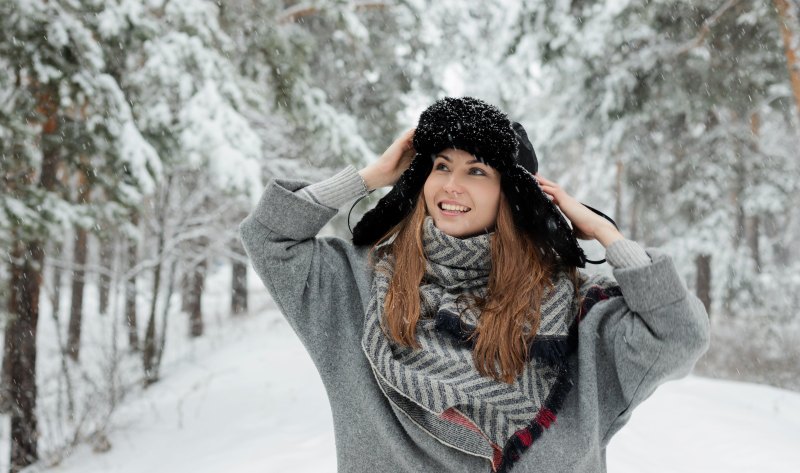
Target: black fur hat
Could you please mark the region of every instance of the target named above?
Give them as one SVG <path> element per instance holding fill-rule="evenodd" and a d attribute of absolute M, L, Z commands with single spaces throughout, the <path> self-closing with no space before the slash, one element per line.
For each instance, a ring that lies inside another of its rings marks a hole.
<path fill-rule="evenodd" d="M 533 176 L 538 166 L 535 154 L 524 130 L 518 123 L 513 124 L 504 113 L 494 106 L 472 97 L 454 98 L 447 97 L 437 101 L 421 114 L 413 139 L 416 154 L 409 168 L 403 173 L 389 193 L 381 199 L 373 209 L 367 212 L 353 230 L 353 244 L 358 245 L 372 245 L 410 213 L 432 168 L 434 155 L 444 149 L 455 148 L 471 153 L 478 159 L 498 171 L 501 176 L 501 189 L 510 205 L 516 226 L 530 235 L 537 246 L 566 266 L 584 267 L 587 260 L 568 222 L 539 186 Z"/>

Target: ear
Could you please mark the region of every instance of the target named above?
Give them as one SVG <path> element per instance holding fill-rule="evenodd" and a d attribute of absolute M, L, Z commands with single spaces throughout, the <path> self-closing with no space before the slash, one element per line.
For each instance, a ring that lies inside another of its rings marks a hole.
<path fill-rule="evenodd" d="M 376 206 L 365 214 L 353 230 L 353 245 L 360 246 L 373 244 L 386 234 L 390 229 L 410 214 L 432 168 L 432 161 L 428 155 L 422 155 L 418 153 L 412 161 L 410 166 L 400 177 L 390 192 L 379 201 Z"/>

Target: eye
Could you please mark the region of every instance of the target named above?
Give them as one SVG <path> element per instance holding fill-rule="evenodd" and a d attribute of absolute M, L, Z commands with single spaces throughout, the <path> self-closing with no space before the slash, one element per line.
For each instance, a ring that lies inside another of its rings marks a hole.
<path fill-rule="evenodd" d="M 442 170 L 442 168 L 447 169 L 447 167 L 445 164 L 440 162 L 441 163 L 437 163 L 434 167 L 435 170 Z"/>
<path fill-rule="evenodd" d="M 487 175 L 487 174 L 483 169 L 475 167 L 474 167 L 470 169 L 470 173 L 477 172 L 477 175 Z"/>

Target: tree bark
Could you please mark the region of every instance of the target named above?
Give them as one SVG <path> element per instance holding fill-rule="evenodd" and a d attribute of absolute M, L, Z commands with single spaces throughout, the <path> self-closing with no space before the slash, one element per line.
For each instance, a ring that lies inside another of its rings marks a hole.
<path fill-rule="evenodd" d="M 204 327 L 202 313 L 202 294 L 204 289 L 204 285 L 206 269 L 206 263 L 204 259 L 201 263 L 197 264 L 192 272 L 189 312 L 190 322 L 190 331 L 189 335 L 192 337 L 198 337 L 203 335 Z"/>
<path fill-rule="evenodd" d="M 124 308 L 126 324 L 128 328 L 128 336 L 129 346 L 132 351 L 138 351 L 140 347 L 137 324 L 136 303 L 136 274 L 131 274 L 125 279 L 124 302 Z M 129 239 L 127 243 L 127 273 L 136 266 L 138 258 L 137 243 L 137 239 Z M 131 219 L 134 226 L 138 225 L 138 214 L 134 212 Z"/>
<path fill-rule="evenodd" d="M 760 220 L 759 215 L 749 216 L 747 220 L 746 231 L 746 239 L 754 264 L 756 273 L 760 273 L 761 267 L 761 261 L 759 245 Z"/>
<path fill-rule="evenodd" d="M 160 291 L 162 264 L 160 256 L 159 260 L 154 270 L 153 285 L 149 315 L 145 335 L 143 351 L 144 383 L 146 387 L 158 380 L 158 375 L 156 363 L 157 347 L 156 326 L 156 311 L 158 295 Z M 164 247 L 164 242 L 165 238 L 164 231 L 164 214 L 163 203 L 160 203 L 158 222 L 158 231 L 157 254 L 162 255 Z"/>
<path fill-rule="evenodd" d="M 247 312 L 248 293 L 247 292 L 247 265 L 242 258 L 234 258 L 232 261 L 232 274 L 231 297 L 231 314 L 236 315 Z M 238 255 L 244 256 L 244 252 L 240 241 L 237 238 L 232 245 L 233 252 Z"/>
<path fill-rule="evenodd" d="M 68 327 L 67 352 L 70 358 L 76 361 L 79 359 L 79 354 L 81 333 L 83 298 L 85 274 L 84 267 L 86 262 L 87 246 L 87 231 L 83 229 L 79 228 L 76 233 L 73 263 L 76 267 L 73 271 L 70 316 Z"/>
<path fill-rule="evenodd" d="M 639 211 L 638 198 L 638 192 L 635 188 L 632 192 L 632 196 L 630 205 L 629 220 L 630 221 L 629 228 L 630 239 L 635 241 L 639 239 L 639 229 L 638 222 L 639 214 L 638 209 Z"/>
<path fill-rule="evenodd" d="M 104 315 L 108 312 L 109 294 L 111 283 L 111 272 L 113 271 L 114 247 L 112 238 L 105 237 L 101 237 L 98 242 L 100 252 L 98 265 L 100 269 L 98 276 L 99 306 L 99 314 Z"/>
<path fill-rule="evenodd" d="M 695 258 L 696 270 L 696 287 L 697 297 L 701 300 L 708 314 L 712 313 L 711 312 L 711 256 L 706 254 L 700 254 Z"/>
<path fill-rule="evenodd" d="M 754 265 L 755 272 L 760 274 L 761 265 L 761 261 L 759 245 L 760 223 L 760 219 L 758 214 L 747 217 L 745 223 L 745 237 Z M 750 115 L 751 132 L 753 137 L 753 148 L 754 152 L 758 152 L 760 131 L 760 118 L 759 113 L 755 112 Z"/>
<path fill-rule="evenodd" d="M 800 65 L 794 45 L 794 34 L 790 26 L 797 21 L 792 14 L 788 0 L 774 0 L 774 4 L 778 14 L 778 21 L 784 47 L 784 52 L 786 59 L 790 80 L 792 90 L 798 114 L 800 117 Z"/>
<path fill-rule="evenodd" d="M 621 228 L 623 224 L 623 203 L 622 205 L 623 197 L 623 181 L 624 165 L 621 160 L 616 160 L 615 201 L 614 217 L 616 220 L 617 226 Z"/>
<path fill-rule="evenodd" d="M 60 307 L 60 291 L 61 287 L 62 271 L 59 265 L 53 264 L 52 267 L 52 309 L 54 314 L 59 315 Z M 52 241 L 52 251 L 50 260 L 52 261 L 52 257 L 60 257 L 63 250 L 63 244 L 59 241 Z"/>
<path fill-rule="evenodd" d="M 5 400 L 9 403 L 11 422 L 10 473 L 16 473 L 38 460 L 38 422 L 36 414 L 37 389 L 36 380 L 36 336 L 38 327 L 39 303 L 44 258 L 43 241 L 35 239 L 26 243 L 18 239 L 9 250 L 10 262 L 10 272 L 8 308 L 9 316 L 6 324 L 4 338 L 3 374 Z M 58 90 L 50 85 L 37 92 L 37 111 L 44 117 L 41 142 L 42 158 L 38 187 L 48 192 L 54 191 L 57 180 L 56 173 L 59 161 L 59 142 L 56 137 L 58 130 Z M 32 184 L 33 171 L 29 176 Z"/>
<path fill-rule="evenodd" d="M 79 359 L 83 304 L 83 297 L 85 281 L 85 268 L 87 256 L 88 230 L 81 228 L 76 228 L 76 235 L 73 261 L 74 267 L 73 273 L 70 317 L 68 329 L 67 352 L 70 358 L 76 361 Z M 79 190 L 78 201 L 82 204 L 88 203 L 89 197 L 89 180 L 85 172 L 79 172 Z"/>
<path fill-rule="evenodd" d="M 169 268 L 169 272 L 167 278 L 167 285 L 165 302 L 163 305 L 162 311 L 161 328 L 159 340 L 156 351 L 155 360 L 156 371 L 157 373 L 160 366 L 165 349 L 167 333 L 168 321 L 172 296 L 174 292 L 176 267 L 177 267 L 177 262 L 174 258 Z"/>
<path fill-rule="evenodd" d="M 38 423 L 36 415 L 37 388 L 36 381 L 36 336 L 39 312 L 39 299 L 44 252 L 40 242 L 23 243 L 18 241 L 11 252 L 11 276 L 8 309 L 11 316 L 6 326 L 3 367 L 8 399 L 11 404 L 11 471 L 17 472 L 38 460 Z"/>
<path fill-rule="evenodd" d="M 189 313 L 191 309 L 192 271 L 188 270 L 184 265 L 184 267 L 180 277 L 181 305 L 181 311 Z"/>

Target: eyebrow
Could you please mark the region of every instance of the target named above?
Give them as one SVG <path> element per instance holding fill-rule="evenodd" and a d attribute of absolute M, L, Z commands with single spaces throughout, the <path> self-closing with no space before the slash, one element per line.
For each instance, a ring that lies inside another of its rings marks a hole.
<path fill-rule="evenodd" d="M 449 162 L 452 162 L 451 158 L 443 154 L 438 154 L 434 157 L 440 157 L 444 159 Z M 474 159 L 469 161 L 465 164 L 475 164 L 473 163 L 485 164 L 477 159 Z"/>

